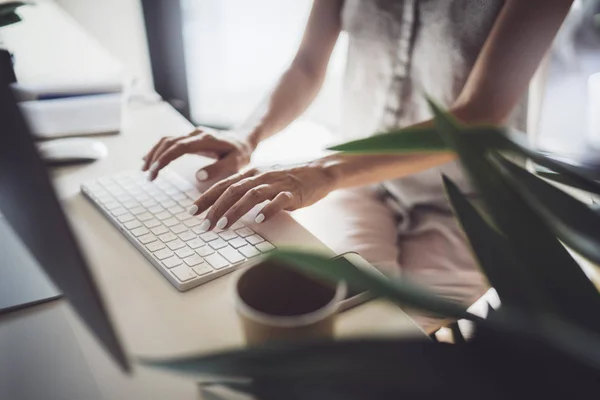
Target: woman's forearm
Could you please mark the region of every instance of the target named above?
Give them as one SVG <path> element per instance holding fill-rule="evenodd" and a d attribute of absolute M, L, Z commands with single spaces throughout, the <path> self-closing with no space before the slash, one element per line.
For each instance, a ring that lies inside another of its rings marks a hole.
<path fill-rule="evenodd" d="M 246 123 L 243 130 L 248 133 L 248 139 L 251 145 L 255 147 L 263 140 L 277 133 L 286 127 L 303 113 L 313 101 L 320 89 L 323 79 L 318 76 L 312 75 L 304 71 L 302 67 L 292 65 L 282 76 L 268 100 L 266 104 L 262 105 Z"/>
<path fill-rule="evenodd" d="M 314 162 L 324 169 L 334 183 L 336 189 L 347 188 L 372 184 L 392 179 L 403 177 L 430 169 L 456 159 L 456 155 L 452 151 L 440 152 L 404 154 L 371 154 L 363 155 L 338 153 L 326 156 Z M 491 109 L 484 109 L 467 104 L 453 107 L 449 111 L 459 122 L 466 124 L 499 124 L 503 123 L 510 110 L 503 113 L 499 113 Z M 425 127 L 434 125 L 432 119 L 413 125 L 415 127 Z"/>
<path fill-rule="evenodd" d="M 282 76 L 272 93 L 266 105 L 259 108 L 242 129 L 248 134 L 248 140 L 253 147 L 257 146 L 259 142 L 282 130 L 302 114 L 312 102 L 318 93 L 325 78 L 328 63 L 341 29 L 341 21 L 340 16 L 343 0 L 314 0 L 302 42 L 294 59 L 288 70 Z"/>

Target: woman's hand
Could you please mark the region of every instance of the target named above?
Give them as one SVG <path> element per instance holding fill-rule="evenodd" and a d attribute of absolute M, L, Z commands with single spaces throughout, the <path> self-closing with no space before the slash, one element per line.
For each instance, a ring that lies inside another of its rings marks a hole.
<path fill-rule="evenodd" d="M 149 180 L 154 180 L 161 169 L 184 154 L 194 154 L 201 155 L 216 159 L 214 163 L 200 170 L 196 174 L 197 179 L 201 181 L 220 176 L 226 176 L 235 173 L 248 164 L 252 153 L 255 147 L 250 141 L 241 140 L 233 135 L 226 132 L 208 132 L 199 128 L 188 135 L 177 137 L 164 137 L 155 145 L 144 158 L 143 171 L 149 171 Z"/>
<path fill-rule="evenodd" d="M 257 205 L 269 200 L 255 219 L 258 224 L 267 220 L 283 210 L 291 211 L 308 206 L 323 198 L 330 192 L 335 189 L 335 179 L 326 167 L 317 163 L 306 164 L 283 167 L 279 166 L 265 169 L 252 169 L 232 176 L 217 183 L 198 198 L 188 211 L 193 215 L 198 215 L 210 208 L 205 219 L 199 227 L 205 231 L 215 228 L 226 229 Z"/>

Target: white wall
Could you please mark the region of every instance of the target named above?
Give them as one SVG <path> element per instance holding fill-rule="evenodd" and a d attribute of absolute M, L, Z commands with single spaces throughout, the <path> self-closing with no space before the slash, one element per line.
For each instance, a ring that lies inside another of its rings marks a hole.
<path fill-rule="evenodd" d="M 134 76 L 145 87 L 152 87 L 152 76 L 141 3 L 141 0 L 53 0 L 70 14 L 115 57 L 124 64 L 126 70 Z"/>

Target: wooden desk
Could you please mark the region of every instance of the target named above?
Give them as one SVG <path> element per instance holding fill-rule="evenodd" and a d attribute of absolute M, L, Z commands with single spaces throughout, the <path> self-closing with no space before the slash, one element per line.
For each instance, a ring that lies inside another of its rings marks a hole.
<path fill-rule="evenodd" d="M 242 345 L 242 336 L 230 294 L 232 276 L 228 275 L 185 293 L 177 292 L 166 279 L 86 200 L 79 193 L 80 184 L 90 179 L 140 167 L 142 154 L 161 136 L 189 133 L 193 126 L 165 102 L 150 104 L 133 103 L 126 105 L 122 134 L 98 138 L 110 149 L 108 158 L 88 165 L 60 168 L 53 171 L 55 186 L 108 305 L 126 348 L 132 356 L 167 356 L 195 352 L 210 352 Z M 69 17 L 50 2 L 41 2 L 39 6 L 23 11 L 24 22 L 13 27 L 3 38 L 16 54 L 18 76 L 21 81 L 43 83 L 45 79 L 60 80 L 93 79 L 119 71 L 118 64 L 100 49 Z M 26 350 L 34 347 L 26 344 L 41 341 L 51 347 L 53 342 L 43 335 L 55 325 L 70 326 L 66 331 L 80 345 L 82 357 L 87 365 L 104 398 L 196 398 L 194 383 L 137 367 L 132 378 L 122 376 L 82 325 L 65 300 L 38 307 L 40 314 L 32 313 L 32 309 L 11 315 L 8 324 L 0 325 L 0 345 Z M 363 335 L 424 335 L 398 307 L 383 301 L 374 301 L 341 315 L 338 321 L 338 337 Z M 326 250 L 308 231 L 296 223 L 293 229 L 283 232 L 279 240 L 292 240 L 291 235 L 317 247 Z M 199 158 L 184 157 L 172 167 L 190 181 L 202 162 Z M 80 363 L 71 355 L 56 351 L 46 355 L 57 364 Z M 283 223 L 290 225 L 291 217 L 282 214 L 277 219 L 256 228 L 268 238 L 270 224 Z M 30 368 L 33 374 L 42 373 L 36 366 L 35 354 L 23 354 L 27 359 L 21 372 Z M 12 368 L 4 368 L 0 381 L 15 382 Z M 38 48 L 52 43 L 64 43 L 50 51 Z M 46 36 L 40 41 L 40 27 L 44 28 Z M 29 373 L 29 379 L 38 379 Z M 70 54 L 61 55 L 62 49 Z M 53 383 L 65 384 L 65 380 Z M 105 66 L 97 69 L 93 65 Z"/>

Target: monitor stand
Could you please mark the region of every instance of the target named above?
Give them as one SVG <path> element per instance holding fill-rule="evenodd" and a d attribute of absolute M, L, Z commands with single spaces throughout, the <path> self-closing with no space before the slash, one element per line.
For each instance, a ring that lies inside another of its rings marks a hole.
<path fill-rule="evenodd" d="M 52 283 L 14 232 L 4 217 L 0 213 L 0 314 L 12 311 L 36 304 L 60 298 L 61 294 Z"/>

